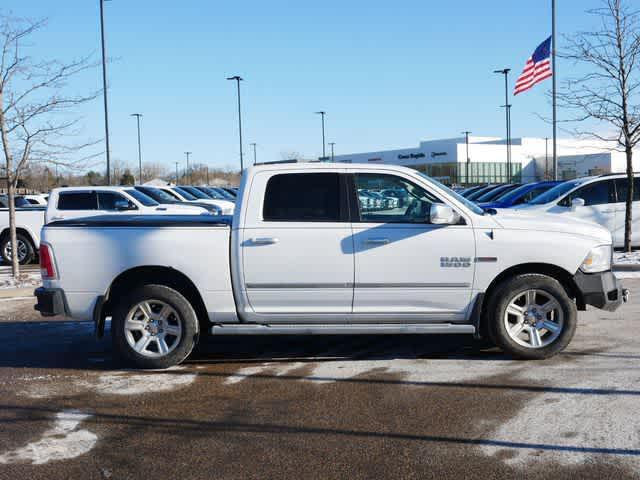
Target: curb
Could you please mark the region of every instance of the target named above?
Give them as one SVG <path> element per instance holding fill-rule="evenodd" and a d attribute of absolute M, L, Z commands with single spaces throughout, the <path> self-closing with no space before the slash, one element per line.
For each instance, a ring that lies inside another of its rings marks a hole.
<path fill-rule="evenodd" d="M 16 297 L 32 297 L 34 291 L 36 287 L 32 287 L 18 288 L 14 288 L 0 289 L 0 299 L 8 299 Z"/>

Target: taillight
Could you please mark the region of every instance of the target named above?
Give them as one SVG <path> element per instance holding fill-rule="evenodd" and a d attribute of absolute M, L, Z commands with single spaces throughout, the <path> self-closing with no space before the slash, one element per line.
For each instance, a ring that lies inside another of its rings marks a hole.
<path fill-rule="evenodd" d="M 57 273 L 54 262 L 53 258 L 53 254 L 50 246 L 45 243 L 41 243 L 39 250 L 40 264 L 41 276 L 43 280 L 50 280 L 57 279 Z"/>

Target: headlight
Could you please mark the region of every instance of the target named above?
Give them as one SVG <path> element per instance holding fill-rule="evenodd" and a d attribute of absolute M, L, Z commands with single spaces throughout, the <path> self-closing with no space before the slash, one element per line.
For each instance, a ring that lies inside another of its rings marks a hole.
<path fill-rule="evenodd" d="M 612 258 L 612 249 L 611 245 L 602 245 L 593 247 L 583 262 L 580 268 L 584 273 L 595 273 L 610 270 Z"/>

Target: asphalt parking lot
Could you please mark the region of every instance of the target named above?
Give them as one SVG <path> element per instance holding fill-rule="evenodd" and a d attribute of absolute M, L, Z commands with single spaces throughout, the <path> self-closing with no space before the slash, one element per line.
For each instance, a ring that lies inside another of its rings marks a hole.
<path fill-rule="evenodd" d="M 164 372 L 138 372 L 123 370 L 111 359 L 110 339 L 95 341 L 91 323 L 42 318 L 32 310 L 33 299 L 0 300 L 0 475 L 0 479 L 117 478 L 425 478 L 640 478 L 640 388 L 640 326 L 640 280 L 626 280 L 624 285 L 632 291 L 631 302 L 613 314 L 594 310 L 581 315 L 577 335 L 566 353 L 543 362 L 517 362 L 462 337 L 323 337 L 208 339 L 187 364 Z"/>

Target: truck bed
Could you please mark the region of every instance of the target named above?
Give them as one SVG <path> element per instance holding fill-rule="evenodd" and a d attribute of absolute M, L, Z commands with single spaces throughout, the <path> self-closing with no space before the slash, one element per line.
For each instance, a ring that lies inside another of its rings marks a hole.
<path fill-rule="evenodd" d="M 74 317 L 91 319 L 96 297 L 105 295 L 112 283 L 122 274 L 139 267 L 155 266 L 172 269 L 178 277 L 181 273 L 196 285 L 209 312 L 235 312 L 231 283 L 229 261 L 229 249 L 231 218 L 226 216 L 194 215 L 167 216 L 163 215 L 107 215 L 59 221 L 47 224 L 43 230 L 42 241 L 53 245 L 55 259 L 59 269 L 59 279 L 45 282 L 46 287 L 64 289 L 69 313 Z"/>

